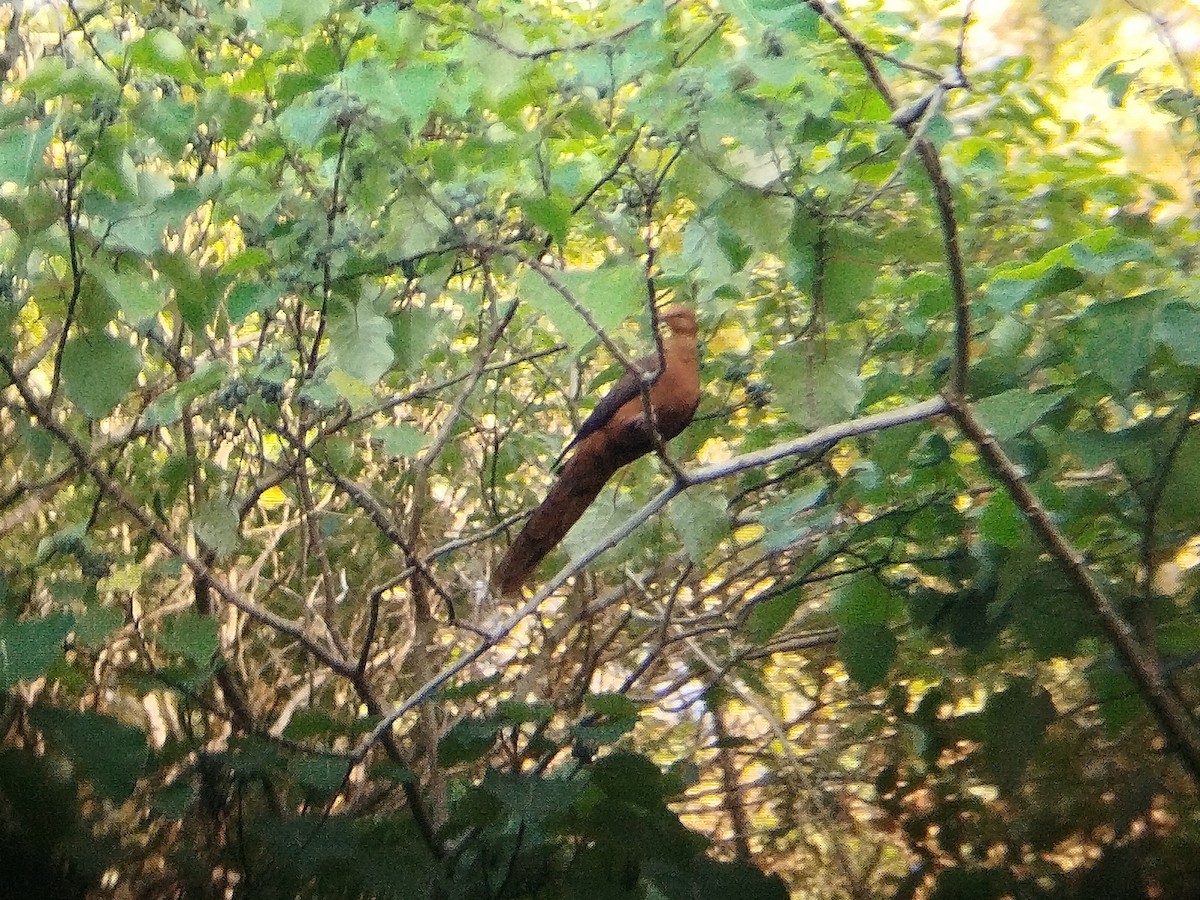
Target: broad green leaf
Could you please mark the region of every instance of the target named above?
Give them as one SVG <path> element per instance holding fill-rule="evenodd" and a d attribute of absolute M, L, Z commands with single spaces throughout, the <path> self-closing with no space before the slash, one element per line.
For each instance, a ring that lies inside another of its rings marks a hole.
<path fill-rule="evenodd" d="M 311 106 L 301 103 L 294 103 L 282 112 L 276 119 L 281 134 L 285 140 L 302 148 L 312 148 L 326 132 L 336 109 L 330 105 Z"/>
<path fill-rule="evenodd" d="M 344 74 L 346 87 L 373 111 L 387 114 L 387 118 L 405 117 L 413 126 L 422 127 L 433 108 L 446 73 L 443 66 L 419 65 L 394 69 L 379 60 L 371 59 L 354 64 Z"/>
<path fill-rule="evenodd" d="M 1104 275 L 1113 271 L 1126 263 L 1149 261 L 1153 256 L 1152 244 L 1144 240 L 1133 240 L 1122 234 L 1120 230 L 1114 227 L 1101 229 L 1076 241 L 1069 245 L 1072 261 L 1083 271 L 1094 275 Z"/>
<path fill-rule="evenodd" d="M 598 325 L 610 333 L 622 322 L 643 310 L 645 305 L 645 286 L 641 270 L 631 264 L 619 264 L 588 271 L 550 272 L 551 276 L 592 315 Z M 519 279 L 518 292 L 521 297 L 547 316 L 572 349 L 577 352 L 596 337 L 593 331 L 556 288 L 536 272 L 528 271 Z"/>
<path fill-rule="evenodd" d="M 112 336 L 105 331 L 76 333 L 69 339 L 63 353 L 62 368 L 63 387 L 67 397 L 90 419 L 97 420 L 103 418 L 125 399 L 135 383 L 141 368 L 141 360 L 137 350 L 128 341 Z"/>
<path fill-rule="evenodd" d="M 56 613 L 44 618 L 19 621 L 0 619 L 0 689 L 7 691 L 20 681 L 35 679 L 44 675 L 46 671 L 63 653 L 65 640 L 74 625 L 74 619 L 70 614 Z"/>
<path fill-rule="evenodd" d="M 1008 493 L 1002 490 L 996 490 L 992 495 L 984 512 L 979 520 L 980 536 L 994 544 L 1015 550 L 1024 543 L 1024 520 Z"/>
<path fill-rule="evenodd" d="M 206 666 L 218 649 L 218 622 L 211 616 L 190 612 L 186 612 L 169 618 L 164 621 L 162 630 L 157 641 L 165 650 L 182 655 L 199 666 Z"/>
<path fill-rule="evenodd" d="M 192 260 L 181 253 L 175 254 L 159 253 L 153 263 L 174 291 L 175 303 L 184 322 L 194 331 L 202 331 L 210 324 L 219 302 L 224 282 L 212 272 L 204 271 Z"/>
<path fill-rule="evenodd" d="M 836 591 L 830 610 L 833 620 L 843 628 L 871 625 L 883 625 L 898 618 L 904 611 L 904 603 L 890 588 L 873 576 L 860 576 Z"/>
<path fill-rule="evenodd" d="M 1155 340 L 1169 349 L 1180 364 L 1193 367 L 1200 366 L 1200 305 L 1187 301 L 1181 300 L 1165 304 L 1154 326 L 1153 335 Z"/>
<path fill-rule="evenodd" d="M 446 323 L 445 318 L 436 311 L 423 308 L 410 308 L 401 311 L 393 318 L 391 340 L 395 358 L 403 366 L 405 371 L 412 372 L 421 368 L 428 353 L 436 345 Z"/>
<path fill-rule="evenodd" d="M 96 606 L 87 610 L 76 618 L 73 629 L 75 642 L 92 649 L 101 649 L 110 635 L 125 624 L 126 614 L 116 607 Z"/>
<path fill-rule="evenodd" d="M 571 201 L 560 193 L 550 196 L 534 197 L 524 200 L 521 205 L 530 221 L 545 230 L 555 242 L 561 244 L 565 242 L 571 217 Z"/>
<path fill-rule="evenodd" d="M 444 735 L 438 740 L 437 757 L 439 765 L 449 767 L 475 761 L 491 750 L 502 724 L 495 720 L 468 718 L 458 722 Z"/>
<path fill-rule="evenodd" d="M 637 806 L 645 808 L 653 806 L 664 798 L 664 776 L 658 766 L 644 756 L 629 751 L 619 750 L 608 754 L 595 761 L 590 773 L 591 783 L 600 788 L 610 797 L 623 799 Z"/>
<path fill-rule="evenodd" d="M 333 717 L 323 710 L 315 708 L 300 709 L 291 717 L 283 734 L 288 738 L 295 741 L 305 741 L 320 735 L 325 735 L 337 732 L 339 728 L 339 724 Z"/>
<path fill-rule="evenodd" d="M 1083 317 L 1091 326 L 1081 356 L 1081 364 L 1101 377 L 1122 394 L 1128 393 L 1137 375 L 1147 364 L 1152 348 L 1151 333 L 1158 330 L 1155 324 L 1159 311 L 1156 294 L 1148 294 L 1092 305 Z"/>
<path fill-rule="evenodd" d="M 118 804 L 124 802 L 132 793 L 148 762 L 149 752 L 145 734 L 110 717 L 91 712 L 76 712 L 38 705 L 30 712 L 30 719 L 45 735 L 47 744 L 65 756 L 82 777 L 89 781 L 101 796 Z"/>
<path fill-rule="evenodd" d="M 397 458 L 409 458 L 414 457 L 430 443 L 430 436 L 409 425 L 402 425 L 393 426 L 383 426 L 375 429 L 373 436 L 382 443 L 384 452 L 389 456 Z"/>
<path fill-rule="evenodd" d="M 800 588 L 793 588 L 755 603 L 747 620 L 746 633 L 755 644 L 762 645 L 779 633 L 789 622 L 804 600 L 804 591 Z"/>
<path fill-rule="evenodd" d="M 154 29 L 130 45 L 129 56 L 131 63 L 145 71 L 170 77 L 180 81 L 186 81 L 194 77 L 194 68 L 187 48 L 179 37 L 172 32 L 162 29 Z"/>
<path fill-rule="evenodd" d="M 1081 25 L 1098 12 L 1100 8 L 1100 0 L 1039 0 L 1039 6 L 1042 14 L 1051 22 L 1060 27 L 1069 31 L 1074 29 Z"/>
<path fill-rule="evenodd" d="M 0 133 L 0 183 L 13 182 L 20 188 L 27 188 L 31 185 L 34 173 L 41 164 L 43 155 L 53 135 L 53 124 L 48 122 L 39 128 L 21 127 L 10 128 Z"/>
<path fill-rule="evenodd" d="M 250 247 L 236 254 L 223 265 L 221 271 L 224 276 L 231 277 L 246 271 L 263 270 L 268 270 L 272 262 L 270 254 L 264 249 L 257 247 Z"/>
<path fill-rule="evenodd" d="M 568 533 L 562 545 L 572 560 L 578 560 L 623 524 L 636 510 L 636 505 L 631 498 L 621 492 L 616 495 L 604 493 L 598 501 L 593 503 Z M 627 550 L 633 542 L 628 541 L 609 551 L 607 558 L 619 558 L 623 550 Z"/>
<path fill-rule="evenodd" d="M 820 528 L 829 524 L 822 517 L 809 512 L 824 502 L 828 494 L 828 486 L 822 481 L 803 486 L 790 495 L 764 507 L 759 516 L 759 523 L 765 529 L 764 546 L 770 550 L 778 550 L 791 545 L 808 534 L 815 528 Z"/>
<path fill-rule="evenodd" d="M 144 131 L 154 138 L 164 152 L 176 158 L 182 157 L 196 129 L 196 121 L 197 111 L 195 105 L 182 103 L 178 99 L 170 97 L 160 97 L 144 105 L 138 115 L 138 121 Z"/>
<path fill-rule="evenodd" d="M 173 819 L 179 820 L 183 818 L 196 798 L 197 788 L 190 781 L 181 778 L 155 790 L 150 806 L 153 812 L 158 815 Z"/>
<path fill-rule="evenodd" d="M 1053 259 L 1069 258 L 1069 249 L 1064 247 L 1036 262 L 1023 267 L 1006 269 L 998 273 L 987 286 L 985 296 L 986 304 L 1000 313 L 1009 313 L 1023 304 L 1070 291 L 1081 285 L 1084 280 L 1083 275 L 1075 268 L 1053 262 Z"/>
<path fill-rule="evenodd" d="M 626 719 L 638 719 L 640 711 L 635 703 L 624 694 L 614 693 L 602 693 L 600 694 L 589 694 L 584 697 L 584 705 L 593 712 L 611 718 Z"/>
<path fill-rule="evenodd" d="M 1068 396 L 1066 392 L 1059 391 L 1040 394 L 1034 394 L 1023 388 L 1018 388 L 982 399 L 976 405 L 976 410 L 984 425 L 1000 440 L 1009 440 L 1026 432 L 1051 411 L 1057 408 Z"/>
<path fill-rule="evenodd" d="M 369 300 L 363 299 L 354 305 L 336 306 L 329 316 L 328 330 L 331 360 L 334 366 L 369 387 L 376 385 L 393 363 L 393 354 L 389 340 L 393 327 Z"/>
<path fill-rule="evenodd" d="M 813 296 L 823 298 L 825 315 L 833 322 L 848 322 L 858 317 L 862 304 L 873 296 L 875 283 L 881 266 L 880 256 L 863 232 L 839 229 L 827 235 L 826 256 L 820 275 L 821 283 L 810 287 Z"/>
<path fill-rule="evenodd" d="M 729 531 L 729 518 L 724 504 L 715 493 L 702 494 L 693 488 L 674 498 L 669 507 L 669 515 L 676 532 L 680 535 L 689 557 L 694 565 L 703 565 Z"/>
<path fill-rule="evenodd" d="M 85 547 L 85 538 L 87 527 L 86 523 L 77 523 L 62 527 L 53 534 L 43 538 L 39 541 L 34 561 L 35 565 L 43 565 L 57 553 L 70 554 L 75 554 Z"/>
<path fill-rule="evenodd" d="M 863 393 L 863 383 L 859 373 L 857 350 L 851 345 L 788 345 L 776 351 L 767 363 L 767 372 L 778 393 L 781 404 L 795 422 L 810 430 L 850 418 L 856 409 Z"/>
<path fill-rule="evenodd" d="M 338 396 L 350 404 L 351 408 L 357 411 L 369 407 L 375 400 L 375 395 L 371 387 L 340 369 L 336 369 L 327 376 L 325 384 L 334 390 Z M 305 396 L 309 396 L 315 399 L 319 396 L 314 392 L 309 392 L 306 387 Z M 323 405 L 336 405 L 336 400 Z"/>
<path fill-rule="evenodd" d="M 1025 769 L 1044 739 L 1046 729 L 1057 717 L 1055 706 L 1048 692 L 1026 678 L 1017 678 L 1003 691 L 990 697 L 983 713 L 985 741 L 989 751 L 986 757 L 1001 788 L 1009 792 L 1016 788 Z"/>
<path fill-rule="evenodd" d="M 346 759 L 329 754 L 309 754 L 293 757 L 288 764 L 288 768 L 301 786 L 321 796 L 331 795 L 341 787 L 352 765 Z"/>
<path fill-rule="evenodd" d="M 103 268 L 95 273 L 109 295 L 120 307 L 127 321 L 136 327 L 159 313 L 165 304 L 165 298 L 158 284 L 152 281 L 142 272 L 130 266 L 124 266 L 118 271 Z"/>
<path fill-rule="evenodd" d="M 503 724 L 518 725 L 533 723 L 542 724 L 549 722 L 554 717 L 554 707 L 548 703 L 522 702 L 511 700 L 503 700 L 496 706 L 496 716 Z"/>
<path fill-rule="evenodd" d="M 251 282 L 241 282 L 233 287 L 227 299 L 227 308 L 230 319 L 235 323 L 239 323 L 253 312 L 262 312 L 273 308 L 285 292 L 281 285 L 271 283 Z"/>
<path fill-rule="evenodd" d="M 1200 522 L 1200 432 L 1193 427 L 1188 433 L 1170 465 L 1158 510 L 1161 525 L 1172 527 L 1186 526 L 1190 528 Z"/>
<path fill-rule="evenodd" d="M 1144 717 L 1146 710 L 1145 703 L 1132 679 L 1124 670 L 1108 667 L 1101 663 L 1096 663 L 1087 671 L 1087 679 L 1096 698 L 1098 710 L 1104 722 L 1106 733 L 1115 738 L 1124 732 L 1128 726 Z"/>
<path fill-rule="evenodd" d="M 897 639 L 884 624 L 864 624 L 841 628 L 838 645 L 839 655 L 850 677 L 863 689 L 869 689 L 882 683 L 887 676 L 896 655 Z"/>
<path fill-rule="evenodd" d="M 192 524 L 198 538 L 221 558 L 227 557 L 236 551 L 240 541 L 239 510 L 230 498 L 218 495 L 201 504 L 196 510 L 192 520 Z"/>

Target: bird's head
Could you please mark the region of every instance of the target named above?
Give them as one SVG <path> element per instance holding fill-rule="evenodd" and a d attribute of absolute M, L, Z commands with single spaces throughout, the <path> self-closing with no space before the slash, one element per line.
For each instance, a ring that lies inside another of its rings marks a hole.
<path fill-rule="evenodd" d="M 698 332 L 698 326 L 695 312 L 689 307 L 677 304 L 668 307 L 661 312 L 659 318 L 675 334 L 683 336 L 695 336 Z"/>

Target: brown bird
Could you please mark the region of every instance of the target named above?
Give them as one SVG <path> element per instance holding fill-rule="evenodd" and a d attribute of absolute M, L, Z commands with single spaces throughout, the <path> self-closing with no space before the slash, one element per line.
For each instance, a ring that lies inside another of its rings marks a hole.
<path fill-rule="evenodd" d="M 533 513 L 492 575 L 492 586 L 503 596 L 517 596 L 539 563 L 562 539 L 595 499 L 612 475 L 620 468 L 655 449 L 653 433 L 646 423 L 641 386 L 642 374 L 658 370 L 660 361 L 656 353 L 636 361 L 636 371 L 627 371 L 594 408 L 563 452 L 573 451 L 545 499 Z M 693 309 L 673 304 L 659 315 L 671 333 L 663 341 L 664 366 L 648 391 L 658 434 L 664 441 L 675 437 L 691 422 L 700 399 L 696 317 Z"/>

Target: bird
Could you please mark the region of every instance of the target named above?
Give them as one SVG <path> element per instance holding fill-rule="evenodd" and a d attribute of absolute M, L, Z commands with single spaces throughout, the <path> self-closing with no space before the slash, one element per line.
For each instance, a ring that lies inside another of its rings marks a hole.
<path fill-rule="evenodd" d="M 664 442 L 676 436 L 692 421 L 700 399 L 697 314 L 689 307 L 675 304 L 662 311 L 659 318 L 669 331 L 662 343 L 662 369 L 658 353 L 637 360 L 633 369 L 627 370 L 589 414 L 562 453 L 569 454 L 545 499 L 534 511 L 491 575 L 492 586 L 503 598 L 517 597 L 543 558 L 557 546 L 599 494 L 612 475 L 622 467 L 656 449 L 654 433 L 647 425 L 642 393 L 643 375 L 659 371 L 648 392 L 657 433 Z"/>

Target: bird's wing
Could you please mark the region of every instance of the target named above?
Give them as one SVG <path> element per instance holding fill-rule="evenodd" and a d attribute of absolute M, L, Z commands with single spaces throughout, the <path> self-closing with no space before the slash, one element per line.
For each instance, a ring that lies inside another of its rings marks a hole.
<path fill-rule="evenodd" d="M 641 377 L 643 372 L 653 371 L 659 367 L 659 360 L 656 353 L 636 361 L 637 371 L 626 371 L 598 402 L 580 426 L 578 431 L 564 448 L 552 467 L 552 471 L 557 471 L 567 453 L 583 440 L 606 425 L 621 407 L 640 396 L 641 390 Z"/>

